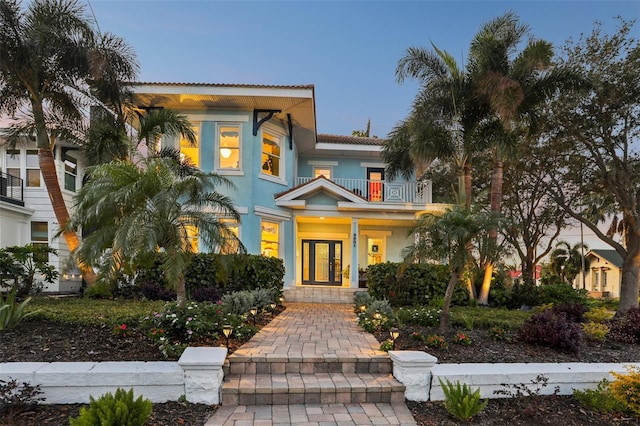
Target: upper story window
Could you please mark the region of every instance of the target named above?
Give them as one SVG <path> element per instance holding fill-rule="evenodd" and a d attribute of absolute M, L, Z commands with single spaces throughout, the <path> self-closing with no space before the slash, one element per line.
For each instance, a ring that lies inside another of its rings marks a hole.
<path fill-rule="evenodd" d="M 77 173 L 78 161 L 73 157 L 69 155 L 65 155 L 64 161 L 65 171 L 65 178 L 64 182 L 66 191 L 67 190 L 76 192 Z"/>
<path fill-rule="evenodd" d="M 19 179 L 21 178 L 20 166 L 20 150 L 7 150 L 5 160 L 5 169 L 7 174 L 11 176 L 15 177 Z"/>
<path fill-rule="evenodd" d="M 41 187 L 41 177 L 39 165 L 38 154 L 38 150 L 26 150 L 26 187 Z"/>
<path fill-rule="evenodd" d="M 281 153 L 282 137 L 270 132 L 266 130 L 263 130 L 262 135 L 262 173 L 273 176 L 283 178 L 282 174 L 281 159 Z"/>
<path fill-rule="evenodd" d="M 193 165 L 200 168 L 199 154 L 200 142 L 200 128 L 199 124 L 192 126 L 192 130 L 195 136 L 195 144 L 191 144 L 186 138 L 180 137 L 180 150 L 182 158 L 188 157 Z"/>
<path fill-rule="evenodd" d="M 22 151 L 17 149 L 6 151 L 5 164 L 6 173 L 17 178 L 21 178 L 24 180 L 26 187 L 41 187 L 41 175 L 39 165 L 38 154 L 38 150 L 25 150 L 26 157 L 23 157 Z M 24 168 L 24 176 L 23 178 L 21 170 Z M 22 163 L 22 158 L 26 159 L 24 163 Z"/>
<path fill-rule="evenodd" d="M 221 124 L 217 126 L 218 146 L 218 169 L 223 170 L 239 170 L 241 167 L 241 150 L 240 125 L 233 125 Z"/>
<path fill-rule="evenodd" d="M 332 168 L 330 167 L 314 167 L 314 173 L 313 177 L 316 178 L 320 176 L 324 176 L 327 179 L 331 180 L 332 176 Z"/>

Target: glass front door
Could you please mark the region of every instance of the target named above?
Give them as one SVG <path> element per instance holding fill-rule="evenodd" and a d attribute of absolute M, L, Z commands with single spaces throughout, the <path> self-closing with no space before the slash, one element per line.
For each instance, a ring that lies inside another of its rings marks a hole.
<path fill-rule="evenodd" d="M 332 285 L 341 285 L 342 281 L 342 241 L 317 240 L 302 240 L 302 284 Z"/>

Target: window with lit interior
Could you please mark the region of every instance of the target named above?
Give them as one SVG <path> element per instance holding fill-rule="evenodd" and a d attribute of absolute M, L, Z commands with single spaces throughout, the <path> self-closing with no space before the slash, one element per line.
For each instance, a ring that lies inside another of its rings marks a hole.
<path fill-rule="evenodd" d="M 218 125 L 218 148 L 219 146 L 218 167 L 221 170 L 239 170 L 241 167 L 240 161 L 241 157 L 240 144 L 240 126 L 236 125 Z"/>
<path fill-rule="evenodd" d="M 262 220 L 261 225 L 261 255 L 269 257 L 279 257 L 279 223 L 266 220 Z"/>
<path fill-rule="evenodd" d="M 189 158 L 191 164 L 197 167 L 200 167 L 199 156 L 200 137 L 199 132 L 199 125 L 191 127 L 194 134 L 195 138 L 195 144 L 191 144 L 189 140 L 183 137 L 180 138 L 180 148 L 181 158 Z"/>
<path fill-rule="evenodd" d="M 33 221 L 31 223 L 31 242 L 33 246 L 48 247 L 49 245 L 48 224 L 47 222 Z M 41 258 L 36 259 L 43 262 L 48 262 L 48 253 L 43 253 Z"/>
<path fill-rule="evenodd" d="M 277 177 L 281 177 L 281 137 L 273 134 L 267 131 L 263 131 L 262 136 L 262 173 L 265 174 Z"/>

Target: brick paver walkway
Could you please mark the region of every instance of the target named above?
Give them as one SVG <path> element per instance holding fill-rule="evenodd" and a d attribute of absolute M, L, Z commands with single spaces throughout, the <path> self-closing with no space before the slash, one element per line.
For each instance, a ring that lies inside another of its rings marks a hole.
<path fill-rule="evenodd" d="M 334 379 L 361 374 L 365 376 L 379 369 L 381 377 L 386 381 L 394 381 L 389 374 L 389 363 L 387 354 L 379 350 L 379 344 L 372 335 L 361 330 L 356 323 L 352 305 L 340 305 L 297 303 L 287 303 L 287 309 L 265 327 L 248 342 L 230 356 L 231 381 L 241 383 L 243 375 L 260 374 L 283 374 L 290 379 L 292 375 L 300 374 L 303 383 L 310 374 L 324 377 L 335 369 L 340 371 Z M 299 403 L 259 405 L 226 404 L 223 390 L 223 403 L 205 426 L 280 425 L 353 425 L 386 424 L 416 425 L 404 402 L 355 402 L 339 403 L 339 399 L 334 403 Z"/>

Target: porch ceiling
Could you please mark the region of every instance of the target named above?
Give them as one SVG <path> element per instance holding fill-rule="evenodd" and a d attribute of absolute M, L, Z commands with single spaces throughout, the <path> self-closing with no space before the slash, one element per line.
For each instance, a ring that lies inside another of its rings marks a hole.
<path fill-rule="evenodd" d="M 281 110 L 270 120 L 279 120 L 286 129 L 287 114 L 291 114 L 295 143 L 311 146 L 315 145 L 316 137 L 315 107 L 314 90 L 313 86 L 260 86 L 188 84 L 140 83 L 132 86 L 134 92 L 137 105 L 147 107 L 164 107 L 183 111 L 212 112 L 223 110 L 252 111 L 256 109 Z"/>

